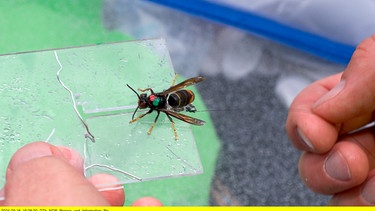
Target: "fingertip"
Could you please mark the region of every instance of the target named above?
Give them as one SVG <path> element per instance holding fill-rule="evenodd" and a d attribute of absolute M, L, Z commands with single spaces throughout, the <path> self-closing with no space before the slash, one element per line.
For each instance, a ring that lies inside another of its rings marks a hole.
<path fill-rule="evenodd" d="M 121 185 L 119 180 L 115 176 L 107 174 L 95 174 L 88 179 L 96 188 L 107 201 L 111 206 L 123 206 L 123 205 L 125 201 L 125 194 L 123 186 Z"/>
<path fill-rule="evenodd" d="M 16 168 L 6 181 L 5 188 L 5 205 L 26 205 L 30 206 L 53 205 L 57 206 L 62 205 L 67 206 L 82 205 L 99 206 L 108 206 L 107 202 L 94 187 L 91 183 L 88 182 L 84 176 L 68 163 L 62 159 L 52 156 L 46 156 L 33 159 L 23 164 Z"/>
<path fill-rule="evenodd" d="M 360 184 L 365 181 L 368 175 L 369 171 L 369 162 L 368 155 L 361 146 L 356 143 L 351 141 L 351 139 L 349 140 L 345 140 L 345 139 L 336 145 L 337 149 L 342 155 L 346 161 L 351 174 L 352 183 L 356 185 Z"/>
<path fill-rule="evenodd" d="M 317 101 L 320 98 L 325 94 L 340 81 L 341 73 L 339 73 L 315 82 L 301 91 L 295 99 L 290 107 L 286 124 L 286 130 L 294 146 L 298 149 L 318 153 L 324 153 L 331 149 L 334 143 L 336 142 L 338 134 L 338 126 L 328 121 L 320 115 L 314 112 L 313 106 Z"/>
<path fill-rule="evenodd" d="M 314 115 L 310 113 L 300 113 L 292 118 L 294 118 L 294 123 L 289 123 L 293 128 L 287 128 L 288 134 L 293 144 L 297 149 L 317 153 L 324 153 L 330 150 L 337 140 L 338 134 L 336 127 L 318 116 Z"/>
<path fill-rule="evenodd" d="M 12 157 L 9 163 L 7 171 L 7 175 L 13 171 L 19 166 L 31 160 L 47 156 L 51 156 L 62 159 L 66 161 L 74 167 L 81 172 L 83 172 L 83 160 L 79 153 L 73 150 L 66 147 L 57 147 L 48 143 L 40 141 L 36 141 L 38 142 L 33 142 L 25 145 L 16 151 Z"/>
<path fill-rule="evenodd" d="M 51 156 L 53 155 L 57 157 L 63 157 L 63 156 L 57 148 L 50 144 L 44 142 L 38 141 L 40 142 L 33 142 L 25 145 L 16 151 L 12 157 L 9 163 L 8 167 L 8 171 L 12 171 L 22 164 L 33 159 L 42 157 L 47 156 Z"/>
<path fill-rule="evenodd" d="M 143 197 L 135 201 L 132 205 L 133 206 L 163 206 L 163 204 L 157 199 L 153 197 L 147 196 L 148 197 Z"/>

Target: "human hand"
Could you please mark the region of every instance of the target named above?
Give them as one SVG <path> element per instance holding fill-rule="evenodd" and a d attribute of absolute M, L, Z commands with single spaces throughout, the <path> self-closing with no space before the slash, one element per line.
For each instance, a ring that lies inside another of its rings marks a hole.
<path fill-rule="evenodd" d="M 124 204 L 125 196 L 122 185 L 113 185 L 109 191 L 107 186 L 105 192 L 95 187 L 96 184 L 111 183 L 119 182 L 117 178 L 111 175 L 103 174 L 94 175 L 88 179 L 84 178 L 83 160 L 79 154 L 73 150 L 65 147 L 57 147 L 44 142 L 34 142 L 23 147 L 14 154 L 8 166 L 6 174 L 6 183 L 4 187 L 0 192 L 0 197 L 4 197 L 5 201 L 0 201 L 0 205 L 27 205 L 29 206 L 34 205 L 38 206 L 43 205 L 57 206 L 61 205 L 80 206 L 84 205 L 89 206 L 121 206 Z M 139 205 L 161 205 L 161 203 L 155 199 L 142 200 Z"/>
<path fill-rule="evenodd" d="M 374 121 L 375 99 L 375 35 L 363 41 L 356 49 L 349 64 L 344 72 L 320 80 L 305 88 L 295 99 L 290 108 L 286 126 L 287 132 L 293 144 L 296 148 L 304 151 L 299 162 L 299 172 L 302 179 L 310 189 L 318 193 L 333 195 L 330 205 L 375 205 L 375 134 L 373 129 L 368 129 L 352 134 L 347 133 Z"/>

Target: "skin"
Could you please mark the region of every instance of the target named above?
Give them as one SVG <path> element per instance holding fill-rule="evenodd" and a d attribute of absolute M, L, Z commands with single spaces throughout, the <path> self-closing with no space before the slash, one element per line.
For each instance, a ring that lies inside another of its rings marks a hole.
<path fill-rule="evenodd" d="M 0 201 L 0 205 L 33 206 L 57 206 L 61 205 L 70 206 L 120 206 L 124 205 L 125 195 L 122 185 L 114 185 L 106 188 L 113 188 L 113 190 L 101 190 L 95 187 L 96 184 L 111 183 L 119 182 L 117 178 L 111 175 L 105 174 L 98 174 L 86 179 L 83 174 L 83 160 L 79 154 L 73 150 L 65 147 L 59 147 L 43 142 L 34 142 L 21 148 L 14 154 L 9 163 L 6 173 L 6 183 L 4 187 L 0 192 L 0 197 L 4 197 L 5 200 Z M 151 198 L 153 201 L 146 200 L 144 203 L 147 205 L 154 203 L 157 207 L 162 204 L 157 199 Z"/>
<path fill-rule="evenodd" d="M 373 129 L 362 130 L 353 134 L 347 133 L 375 120 L 374 119 L 375 101 L 375 34 L 358 45 L 347 67 L 344 72 L 317 81 L 304 89 L 295 99 L 290 108 L 286 124 L 286 130 L 294 146 L 303 152 L 298 165 L 301 178 L 310 189 L 318 193 L 332 195 L 330 205 L 375 205 L 375 138 Z"/>

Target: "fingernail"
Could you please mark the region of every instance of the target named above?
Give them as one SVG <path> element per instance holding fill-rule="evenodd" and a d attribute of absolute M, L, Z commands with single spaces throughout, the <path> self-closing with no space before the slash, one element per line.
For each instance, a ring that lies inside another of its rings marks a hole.
<path fill-rule="evenodd" d="M 298 138 L 300 141 L 301 142 L 306 146 L 307 146 L 312 152 L 314 148 L 311 142 L 305 135 L 300 128 L 297 127 L 296 131 L 297 131 Z"/>
<path fill-rule="evenodd" d="M 375 177 L 373 177 L 369 180 L 368 180 L 362 190 L 361 194 L 363 199 L 367 201 L 367 202 L 371 204 L 375 204 Z"/>
<path fill-rule="evenodd" d="M 62 146 L 57 146 L 57 147 L 61 152 L 63 155 L 67 160 L 71 160 L 72 156 L 72 153 L 70 149 Z"/>
<path fill-rule="evenodd" d="M 341 80 L 336 86 L 327 93 L 320 98 L 313 106 L 314 107 L 316 107 L 333 98 L 339 94 L 343 89 L 345 86 L 345 80 Z"/>
<path fill-rule="evenodd" d="M 74 150 L 67 147 L 61 146 L 57 146 L 60 152 L 66 160 L 69 163 L 77 169 L 77 170 L 82 171 L 83 171 L 84 166 L 84 162 L 80 154 Z"/>
<path fill-rule="evenodd" d="M 324 167 L 326 172 L 331 178 L 342 181 L 347 181 L 351 179 L 351 174 L 347 163 L 345 159 L 339 151 L 337 151 L 332 153 L 326 158 L 325 165 Z"/>

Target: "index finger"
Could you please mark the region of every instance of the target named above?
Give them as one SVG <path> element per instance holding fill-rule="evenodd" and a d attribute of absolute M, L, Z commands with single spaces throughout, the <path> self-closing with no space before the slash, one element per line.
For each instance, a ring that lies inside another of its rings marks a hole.
<path fill-rule="evenodd" d="M 314 113 L 312 109 L 315 103 L 338 83 L 341 80 L 342 72 L 315 82 L 304 89 L 294 100 L 290 107 L 286 125 L 287 132 L 293 144 L 297 149 L 314 152 L 321 153 L 328 151 L 336 141 L 338 136 L 338 129 L 340 126 L 329 122 L 320 116 Z"/>

